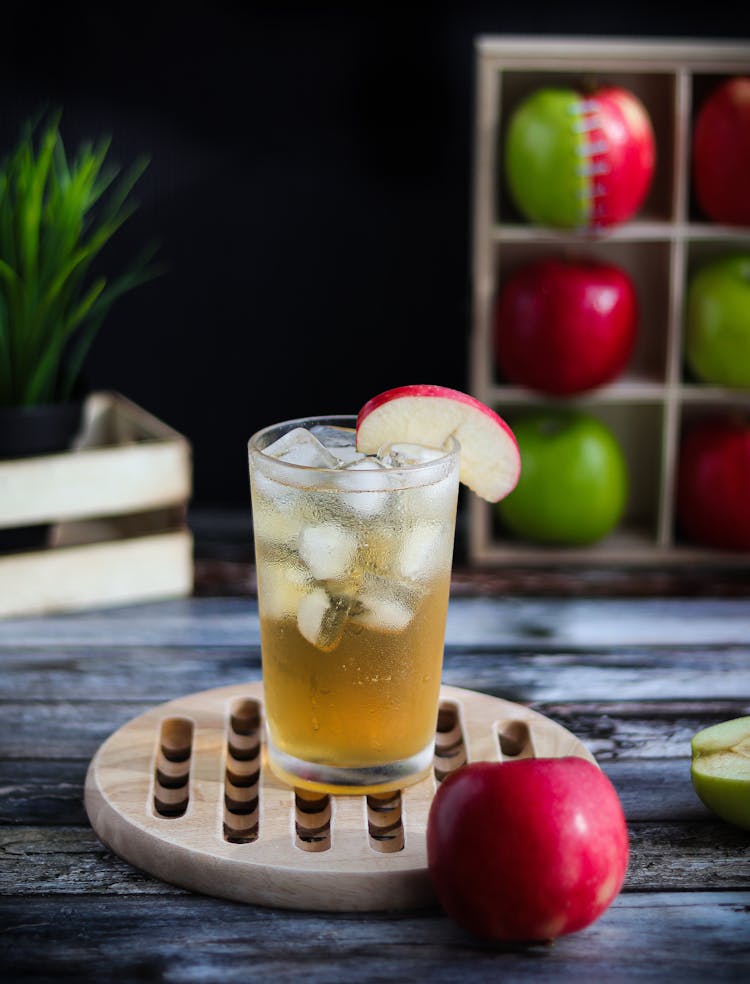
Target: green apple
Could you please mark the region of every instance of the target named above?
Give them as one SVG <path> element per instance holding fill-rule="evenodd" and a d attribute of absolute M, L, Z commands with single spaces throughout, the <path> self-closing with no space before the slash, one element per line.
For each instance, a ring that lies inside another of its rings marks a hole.
<path fill-rule="evenodd" d="M 619 444 L 608 427 L 590 414 L 566 410 L 544 410 L 515 421 L 513 428 L 521 455 L 522 470 L 517 488 L 496 506 L 506 527 L 519 536 L 532 541 L 577 545 L 595 542 L 611 531 L 621 519 L 626 503 L 628 482 L 626 464 Z"/>
<path fill-rule="evenodd" d="M 655 140 L 647 109 L 633 93 L 616 86 L 604 86 L 586 93 L 571 88 L 543 87 L 532 92 L 516 106 L 511 115 L 505 137 L 503 161 L 510 195 L 518 210 L 530 221 L 562 228 L 602 228 L 625 222 L 638 211 L 651 185 L 655 163 Z"/>
<path fill-rule="evenodd" d="M 534 93 L 516 109 L 510 120 L 505 147 L 505 164 L 507 179 L 512 198 L 520 210 L 532 221 L 564 228 L 575 228 L 585 225 L 587 220 L 586 198 L 587 178 L 575 167 L 580 139 L 571 125 L 566 125 L 578 98 L 576 93 L 568 89 L 546 88 Z"/>
<path fill-rule="evenodd" d="M 750 253 L 737 253 L 714 261 L 702 267 L 691 279 L 687 297 L 686 345 L 685 355 L 690 369 L 703 381 L 730 387 L 750 387 Z"/>
<path fill-rule="evenodd" d="M 693 737 L 691 745 L 692 756 L 691 779 L 696 792 L 705 805 L 723 819 L 750 831 L 750 717 L 743 717 L 724 722 L 702 730 Z"/>

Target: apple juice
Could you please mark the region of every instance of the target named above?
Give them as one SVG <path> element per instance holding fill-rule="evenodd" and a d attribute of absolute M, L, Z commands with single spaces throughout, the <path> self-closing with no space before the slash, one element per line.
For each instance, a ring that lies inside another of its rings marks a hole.
<path fill-rule="evenodd" d="M 296 786 L 335 792 L 386 790 L 420 779 L 432 762 L 449 589 L 458 484 L 458 448 L 429 449 L 411 445 L 391 445 L 368 457 L 356 452 L 354 429 L 341 427 L 342 417 L 291 423 L 262 431 L 250 441 L 250 466 L 269 765 L 280 778 Z"/>

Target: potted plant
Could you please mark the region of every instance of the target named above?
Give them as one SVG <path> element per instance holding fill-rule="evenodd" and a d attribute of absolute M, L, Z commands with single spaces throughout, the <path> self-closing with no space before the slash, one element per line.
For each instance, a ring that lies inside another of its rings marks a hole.
<path fill-rule="evenodd" d="M 125 174 L 107 163 L 109 140 L 82 145 L 73 159 L 67 155 L 59 130 L 59 116 L 48 122 L 35 144 L 35 126 L 28 121 L 14 150 L 0 166 L 0 456 L 7 457 L 51 449 L 23 445 L 24 437 L 16 436 L 14 420 L 24 421 L 20 428 L 33 442 L 33 419 L 43 418 L 45 422 L 38 440 L 41 445 L 50 444 L 52 419 L 76 417 L 75 389 L 88 349 L 115 299 L 154 275 L 147 265 L 153 250 L 140 256 L 128 270 L 113 279 L 92 268 L 106 245 L 135 210 L 130 194 L 148 164 L 143 158 Z"/>
<path fill-rule="evenodd" d="M 108 162 L 109 140 L 83 144 L 71 158 L 61 141 L 59 114 L 40 127 L 27 121 L 15 147 L 0 166 L 0 458 L 14 458 L 66 450 L 79 430 L 81 415 L 80 373 L 91 344 L 113 303 L 122 295 L 155 274 L 149 265 L 153 250 L 145 250 L 126 271 L 112 278 L 100 271 L 102 251 L 136 209 L 130 194 L 148 164 L 141 158 L 124 174 Z"/>

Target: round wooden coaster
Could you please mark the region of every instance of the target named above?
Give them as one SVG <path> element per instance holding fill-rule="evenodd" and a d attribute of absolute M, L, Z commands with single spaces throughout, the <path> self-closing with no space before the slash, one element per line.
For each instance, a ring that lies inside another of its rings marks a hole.
<path fill-rule="evenodd" d="M 101 841 L 124 860 L 167 882 L 221 898 L 284 908 L 338 911 L 401 909 L 435 904 L 427 873 L 425 833 L 429 808 L 439 781 L 468 761 L 575 755 L 594 761 L 590 751 L 566 729 L 524 706 L 468 690 L 442 687 L 433 774 L 399 793 L 376 796 L 328 796 L 294 790 L 280 783 L 264 762 L 262 683 L 251 683 L 192 694 L 161 705 L 127 723 L 103 743 L 89 766 L 84 799 L 90 822 Z"/>

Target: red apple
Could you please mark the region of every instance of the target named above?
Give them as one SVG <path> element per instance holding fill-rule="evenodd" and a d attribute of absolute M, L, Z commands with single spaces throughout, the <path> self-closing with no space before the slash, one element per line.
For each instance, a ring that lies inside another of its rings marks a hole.
<path fill-rule="evenodd" d="M 750 423 L 741 420 L 715 418 L 701 421 L 691 426 L 682 441 L 679 460 L 677 491 L 677 517 L 681 528 L 687 537 L 703 545 L 726 549 L 750 550 Z"/>
<path fill-rule="evenodd" d="M 525 265 L 513 272 L 498 296 L 495 310 L 494 341 L 498 369 L 510 381 L 551 395 L 564 396 L 579 393 L 609 382 L 621 373 L 629 360 L 636 338 L 638 315 L 637 295 L 632 280 L 624 270 L 611 264 L 587 260 L 542 259 Z"/>
<path fill-rule="evenodd" d="M 587 94 L 565 87 L 544 87 L 533 92 L 518 105 L 511 116 L 505 138 L 504 163 L 510 195 L 520 212 L 530 221 L 557 227 L 598 229 L 624 222 L 638 211 L 650 187 L 655 167 L 655 140 L 647 109 L 633 93 L 616 86 L 606 86 Z"/>
<path fill-rule="evenodd" d="M 615 898 L 624 880 L 628 858 L 628 833 L 621 805 L 613 785 L 594 763 L 578 757 L 471 763 L 455 772 L 439 787 L 428 816 L 427 837 L 428 867 L 435 892 L 446 913 L 467 931 L 486 939 L 512 941 L 548 940 L 580 930 L 598 918 Z"/>
<path fill-rule="evenodd" d="M 469 394 L 442 386 L 417 384 L 394 388 L 371 398 L 358 413 L 356 429 L 357 450 L 373 454 L 383 445 L 399 442 L 442 448 L 449 437 L 454 437 L 460 444 L 460 481 L 488 501 L 495 502 L 505 497 L 517 484 L 521 465 L 517 442 L 510 427 L 490 408 Z"/>
<path fill-rule="evenodd" d="M 735 77 L 727 80 L 715 88 L 701 105 L 695 121 L 693 137 L 693 185 L 698 204 L 707 217 L 716 222 L 737 225 L 750 225 L 750 77 Z"/>

